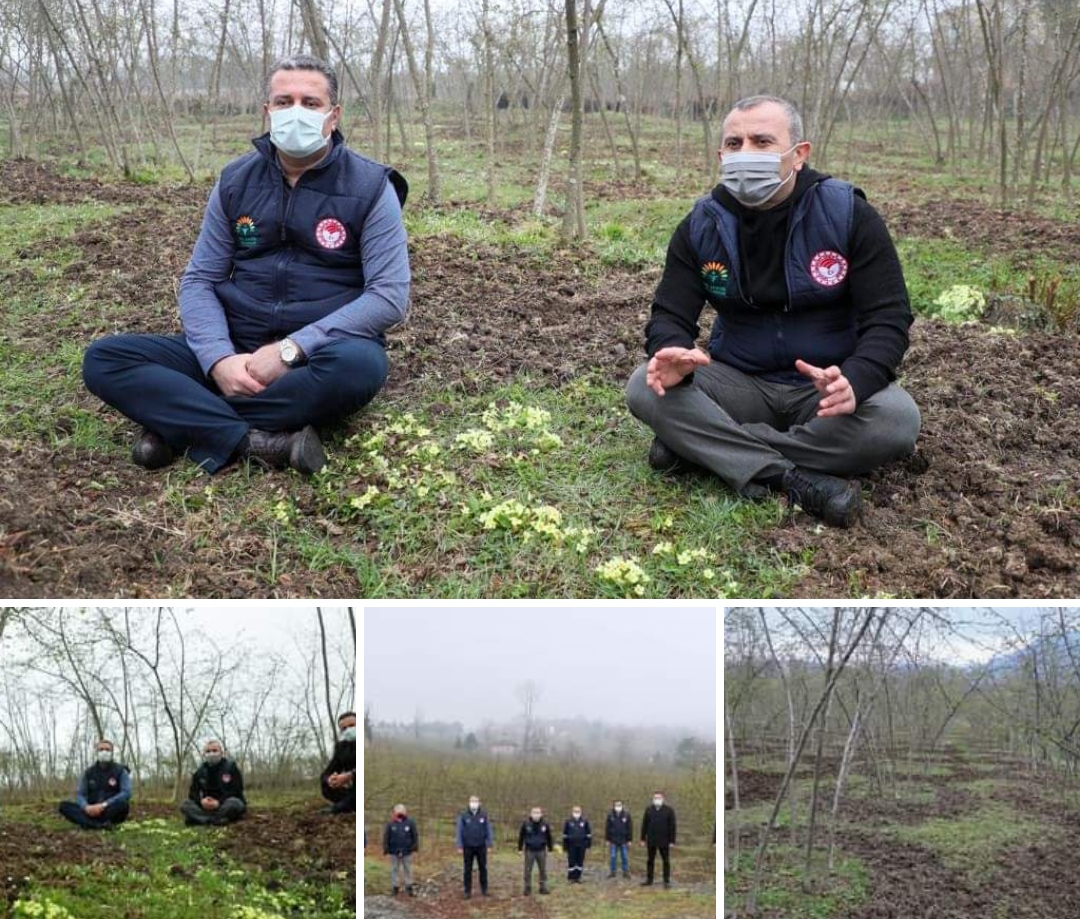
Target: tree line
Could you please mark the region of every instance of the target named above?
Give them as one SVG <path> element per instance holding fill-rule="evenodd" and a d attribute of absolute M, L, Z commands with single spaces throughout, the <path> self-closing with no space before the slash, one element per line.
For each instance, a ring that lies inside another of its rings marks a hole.
<path fill-rule="evenodd" d="M 915 136 L 937 171 L 990 176 L 1003 202 L 1032 199 L 1049 188 L 1071 190 L 1080 144 L 1080 8 L 1071 0 L 806 0 L 793 4 L 769 0 L 471 0 L 453 5 L 433 0 L 371 0 L 330 4 L 316 0 L 228 0 L 212 6 L 150 0 L 9 0 L 0 10 L 0 110 L 6 117 L 9 155 L 28 155 L 68 147 L 88 161 L 100 149 L 112 167 L 129 173 L 145 161 L 178 163 L 190 177 L 205 168 L 226 119 L 243 114 L 258 129 L 263 76 L 274 57 L 308 51 L 332 62 L 342 75 L 342 96 L 360 145 L 375 158 L 409 162 L 416 142 L 424 148 L 430 199 L 441 198 L 439 140 L 463 136 L 481 158 L 487 199 L 497 195 L 499 158 L 512 149 L 534 166 L 535 210 L 542 214 L 562 121 L 570 121 L 564 169 L 564 231 L 583 234 L 582 162 L 587 153 L 618 175 L 643 176 L 642 124 L 656 119 L 670 131 L 676 184 L 715 175 L 718 120 L 736 98 L 765 90 L 790 97 L 804 113 L 817 164 L 825 165 L 839 140 L 889 146 L 898 127 Z M 194 136 L 180 130 L 181 120 L 195 125 Z"/>

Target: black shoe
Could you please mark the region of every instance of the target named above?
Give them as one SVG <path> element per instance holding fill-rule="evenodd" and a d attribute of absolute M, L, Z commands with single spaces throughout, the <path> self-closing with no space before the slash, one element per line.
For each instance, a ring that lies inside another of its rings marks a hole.
<path fill-rule="evenodd" d="M 612 871 L 607 875 L 608 879 L 612 879 L 616 877 L 616 872 Z"/>
<path fill-rule="evenodd" d="M 648 463 L 651 468 L 662 474 L 677 474 L 692 471 L 695 467 L 673 451 L 658 438 L 654 437 L 648 455 Z"/>
<path fill-rule="evenodd" d="M 399 888 L 397 887 L 392 887 L 392 896 L 397 896 L 399 892 Z"/>
<path fill-rule="evenodd" d="M 784 473 L 782 484 L 791 504 L 797 503 L 808 513 L 821 519 L 830 526 L 848 528 L 855 522 L 861 512 L 861 490 L 858 483 L 837 477 L 795 467 Z"/>
<path fill-rule="evenodd" d="M 525 888 L 523 892 L 524 897 L 525 896 L 531 896 L 531 889 L 529 888 Z"/>
<path fill-rule="evenodd" d="M 628 879 L 630 879 L 631 875 L 629 871 L 623 871 L 622 874 L 623 878 Z"/>
<path fill-rule="evenodd" d="M 141 467 L 151 470 L 161 468 L 172 463 L 175 457 L 174 452 L 167 442 L 158 434 L 144 427 L 132 447 L 132 461 Z"/>
<path fill-rule="evenodd" d="M 463 893 L 463 899 L 467 899 L 465 900 L 471 899 L 471 893 L 467 891 Z"/>
<path fill-rule="evenodd" d="M 322 469 L 326 462 L 326 456 L 319 438 L 314 428 L 309 425 L 296 432 L 267 432 L 252 428 L 247 435 L 247 448 L 242 455 L 272 468 L 291 468 L 308 475 L 315 473 Z"/>
<path fill-rule="evenodd" d="M 541 887 L 539 891 L 540 895 L 548 895 L 550 894 L 550 890 L 545 887 Z"/>
<path fill-rule="evenodd" d="M 415 885 L 408 885 L 406 888 L 406 892 L 408 896 L 412 897 L 416 897 Z"/>
<path fill-rule="evenodd" d="M 649 886 L 653 886 L 653 881 L 649 880 L 644 881 L 639 885 L 645 887 Z"/>

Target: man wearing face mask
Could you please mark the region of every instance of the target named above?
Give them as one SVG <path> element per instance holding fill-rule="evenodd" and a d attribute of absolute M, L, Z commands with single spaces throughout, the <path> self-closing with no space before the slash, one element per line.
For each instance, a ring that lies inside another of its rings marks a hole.
<path fill-rule="evenodd" d="M 391 858 L 391 875 L 392 895 L 396 896 L 400 890 L 398 878 L 399 870 L 404 883 L 408 896 L 416 896 L 412 878 L 412 855 L 419 851 L 419 835 L 416 823 L 408 814 L 404 804 L 399 804 L 394 806 L 391 820 L 387 824 L 384 830 L 383 853 Z"/>
<path fill-rule="evenodd" d="M 641 826 L 641 845 L 647 846 L 646 879 L 641 886 L 653 886 L 655 858 L 658 851 L 661 856 L 663 867 L 663 884 L 665 889 L 670 888 L 670 848 L 676 846 L 676 819 L 675 810 L 665 803 L 663 791 L 655 791 L 653 797 L 652 806 L 645 811 Z"/>
<path fill-rule="evenodd" d="M 632 843 L 633 835 L 632 817 L 625 809 L 621 800 L 614 800 L 612 810 L 607 816 L 605 830 L 605 840 L 609 845 L 610 865 L 609 878 L 614 878 L 616 874 L 617 855 L 621 855 L 622 874 L 625 879 L 630 877 L 628 862 L 628 847 Z"/>
<path fill-rule="evenodd" d="M 79 781 L 76 802 L 66 801 L 60 803 L 59 812 L 64 818 L 85 829 L 110 829 L 126 820 L 129 814 L 131 795 L 131 784 L 129 772 L 126 766 L 114 762 L 114 748 L 112 742 L 104 739 L 97 743 L 95 763 L 85 770 Z"/>
<path fill-rule="evenodd" d="M 531 881 L 534 862 L 539 868 L 539 893 L 546 896 L 549 892 L 547 885 L 546 855 L 553 850 L 553 842 L 549 823 L 544 816 L 541 808 L 534 806 L 531 810 L 529 818 L 524 821 L 519 831 L 518 852 L 524 851 L 524 878 L 523 891 L 525 896 L 531 895 Z"/>
<path fill-rule="evenodd" d="M 331 760 L 321 775 L 322 796 L 332 802 L 331 813 L 336 814 L 356 812 L 355 780 L 356 770 L 355 742 L 356 738 L 356 715 L 352 712 L 346 712 L 339 716 L 340 738 L 335 745 Z"/>
<path fill-rule="evenodd" d="M 225 755 L 221 741 L 209 740 L 204 747 L 202 763 L 193 775 L 189 790 L 189 797 L 181 805 L 180 809 L 187 825 L 222 825 L 240 820 L 246 811 L 246 801 L 243 788 L 243 777 L 237 764 Z"/>
<path fill-rule="evenodd" d="M 486 812 L 481 806 L 479 796 L 470 796 L 468 808 L 459 815 L 456 825 L 455 837 L 457 850 L 463 857 L 463 877 L 464 899 L 471 899 L 473 861 L 477 863 L 482 897 L 488 896 L 487 856 L 494 846 L 493 826 Z"/>
<path fill-rule="evenodd" d="M 739 494 L 752 499 L 779 492 L 831 526 L 850 527 L 862 510 L 859 484 L 848 480 L 912 452 L 920 425 L 919 410 L 894 378 L 907 345 L 912 315 L 899 260 L 885 225 L 859 189 L 809 168 L 810 143 L 804 139 L 801 118 L 789 101 L 757 95 L 738 102 L 722 123 L 722 182 L 697 204 L 674 232 L 646 331 L 649 361 L 635 372 L 627 386 L 627 406 L 656 434 L 648 462 L 662 472 L 696 465 L 717 475 Z M 706 353 L 695 346 L 701 309 L 707 301 L 717 312 Z"/>
<path fill-rule="evenodd" d="M 583 875 L 585 853 L 591 846 L 591 827 L 589 821 L 584 818 L 582 808 L 577 805 L 573 805 L 570 818 L 564 822 L 563 835 L 563 845 L 566 852 L 568 867 L 567 878 L 570 883 L 580 883 Z"/>
<path fill-rule="evenodd" d="M 404 318 L 409 294 L 409 265 L 401 211 L 408 185 L 397 172 L 348 149 L 338 127 L 341 117 L 336 73 L 327 63 L 302 55 L 277 60 L 267 77 L 265 110 L 271 130 L 253 141 L 255 150 L 226 166 L 211 193 L 199 236 L 179 289 L 182 335 L 119 335 L 97 341 L 86 352 L 83 368 L 86 387 L 144 428 L 133 446 L 133 461 L 151 470 L 166 465 L 182 452 L 210 474 L 240 458 L 310 474 L 322 468 L 326 456 L 315 427 L 350 415 L 372 400 L 387 376 L 384 332 Z"/>

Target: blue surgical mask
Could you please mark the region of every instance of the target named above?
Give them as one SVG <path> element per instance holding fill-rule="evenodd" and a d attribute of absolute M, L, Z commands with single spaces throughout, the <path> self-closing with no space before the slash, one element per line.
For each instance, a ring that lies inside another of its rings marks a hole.
<path fill-rule="evenodd" d="M 349 741 L 354 742 L 356 738 L 356 726 L 345 728 L 342 732 L 341 737 L 343 741 Z"/>
<path fill-rule="evenodd" d="M 332 112 L 323 112 L 307 109 L 300 105 L 295 105 L 289 108 L 271 110 L 270 115 L 270 134 L 272 143 L 280 152 L 297 159 L 304 159 L 318 152 L 328 143 L 323 133 L 325 122 Z"/>
<path fill-rule="evenodd" d="M 782 157 L 792 151 L 793 147 L 783 153 L 768 152 L 764 153 L 723 153 L 721 185 L 738 201 L 746 207 L 760 207 L 769 201 L 779 189 L 795 176 L 794 164 L 788 176 L 781 180 L 780 171 Z"/>

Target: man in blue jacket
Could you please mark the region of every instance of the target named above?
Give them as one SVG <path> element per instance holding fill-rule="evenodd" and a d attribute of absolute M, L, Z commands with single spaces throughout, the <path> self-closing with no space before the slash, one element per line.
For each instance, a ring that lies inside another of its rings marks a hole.
<path fill-rule="evenodd" d="M 416 823 L 408 814 L 404 804 L 398 804 L 393 807 L 392 817 L 384 829 L 383 853 L 391 858 L 391 873 L 392 895 L 396 896 L 400 888 L 398 877 L 400 869 L 406 892 L 410 897 L 415 895 L 412 872 L 412 855 L 419 851 L 419 835 Z"/>
<path fill-rule="evenodd" d="M 566 852 L 568 868 L 567 877 L 569 883 L 580 883 L 583 876 L 585 853 L 591 846 L 592 836 L 590 822 L 584 817 L 581 805 L 572 805 L 570 818 L 564 822 L 563 835 L 563 845 Z"/>
<path fill-rule="evenodd" d="M 894 381 L 906 348 L 912 316 L 900 263 L 884 222 L 858 189 L 807 167 L 810 151 L 797 110 L 784 99 L 757 95 L 736 103 L 722 126 L 722 182 L 696 205 L 674 232 L 646 331 L 648 361 L 633 374 L 627 388 L 627 405 L 656 434 L 648 461 L 663 472 L 687 464 L 707 469 L 744 497 L 759 498 L 777 491 L 832 526 L 850 527 L 861 511 L 859 483 L 846 480 L 913 451 L 921 416 L 912 398 Z M 706 301 L 717 310 L 707 352 L 696 346 L 699 316 Z"/>
<path fill-rule="evenodd" d="M 327 63 L 302 55 L 278 60 L 268 74 L 266 110 L 271 130 L 254 141 L 255 150 L 226 166 L 211 193 L 199 236 L 179 289 L 182 335 L 117 335 L 94 342 L 85 354 L 83 372 L 87 388 L 144 428 L 133 448 L 133 461 L 151 470 L 168 464 L 182 451 L 210 473 L 244 457 L 274 468 L 291 467 L 307 475 L 321 469 L 326 457 L 315 426 L 341 419 L 371 401 L 388 375 L 383 333 L 405 317 L 409 288 L 409 266 L 401 211 L 408 185 L 399 174 L 348 149 L 337 127 L 341 117 L 336 73 Z"/>
<path fill-rule="evenodd" d="M 85 829 L 110 829 L 125 821 L 129 815 L 131 795 L 131 780 L 127 767 L 114 761 L 114 747 L 111 741 L 103 739 L 96 744 L 96 762 L 85 770 L 78 784 L 76 802 L 66 801 L 60 803 L 59 812 L 66 819 Z"/>
<path fill-rule="evenodd" d="M 614 800 L 612 809 L 607 816 L 605 827 L 605 839 L 609 846 L 610 865 L 609 878 L 614 878 L 616 874 L 617 856 L 621 856 L 622 876 L 629 879 L 628 848 L 633 840 L 633 825 L 631 816 L 624 806 L 622 800 Z"/>
<path fill-rule="evenodd" d="M 471 898 L 473 860 L 478 866 L 481 892 L 484 897 L 488 896 L 487 854 L 494 847 L 494 836 L 492 824 L 478 797 L 474 795 L 469 798 L 469 807 L 460 814 L 457 820 L 455 837 L 457 850 L 463 857 L 463 876 L 464 898 Z"/>

